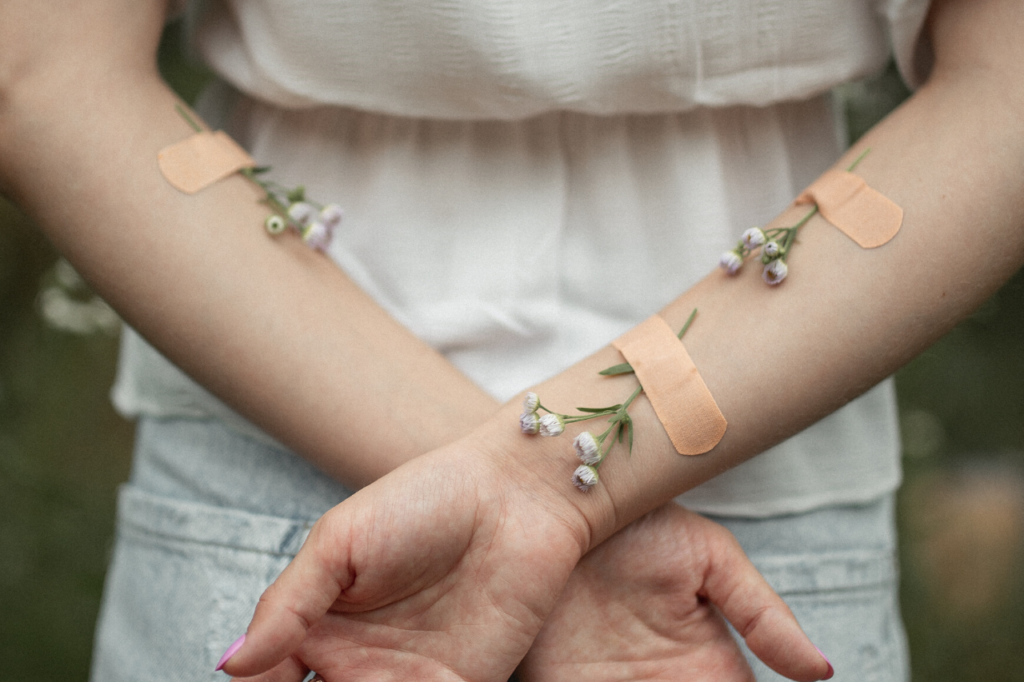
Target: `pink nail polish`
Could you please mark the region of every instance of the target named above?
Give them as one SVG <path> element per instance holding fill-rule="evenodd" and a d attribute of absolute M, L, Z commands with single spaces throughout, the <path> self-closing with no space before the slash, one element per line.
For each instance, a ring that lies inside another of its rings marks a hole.
<path fill-rule="evenodd" d="M 834 668 L 829 660 L 819 648 L 815 646 L 816 651 L 821 655 L 828 665 L 828 671 L 825 677 L 822 678 L 822 680 L 827 680 L 831 679 L 834 675 Z"/>
<path fill-rule="evenodd" d="M 229 646 L 220 659 L 214 671 L 220 671 L 236 652 L 241 649 L 244 644 L 247 636 L 244 634 Z"/>

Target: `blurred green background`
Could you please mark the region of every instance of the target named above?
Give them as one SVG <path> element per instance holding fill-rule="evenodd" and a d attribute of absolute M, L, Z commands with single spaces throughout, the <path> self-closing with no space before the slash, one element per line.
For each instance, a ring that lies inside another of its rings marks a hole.
<path fill-rule="evenodd" d="M 58 261 L 51 247 L 13 206 L 0 200 L 0 682 L 86 680 L 95 619 L 112 542 L 115 491 L 128 474 L 132 427 L 113 413 L 108 398 L 117 350 L 116 326 L 105 308 Z M 992 682 L 1024 680 L 1024 397 L 1024 276 L 1019 274 L 974 315 L 898 374 L 906 479 L 900 498 L 903 575 L 902 603 L 910 640 L 914 682 Z M 907 96 L 891 65 L 883 74 L 842 88 L 836 95 L 846 113 L 853 140 Z M 198 93 L 207 75 L 181 57 L 179 25 L 170 26 L 161 47 L 161 62 L 166 78 L 189 101 Z"/>

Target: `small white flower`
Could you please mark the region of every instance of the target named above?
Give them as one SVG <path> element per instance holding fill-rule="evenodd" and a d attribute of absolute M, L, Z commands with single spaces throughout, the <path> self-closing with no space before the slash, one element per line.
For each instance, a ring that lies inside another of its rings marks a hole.
<path fill-rule="evenodd" d="M 599 446 L 593 434 L 588 431 L 584 431 L 575 438 L 573 444 L 577 455 L 581 462 L 587 465 L 595 465 L 601 462 L 601 455 Z"/>
<path fill-rule="evenodd" d="M 765 267 L 762 276 L 765 282 L 770 285 L 776 285 L 782 282 L 786 277 L 788 273 L 788 268 L 785 262 L 781 260 L 773 260 Z"/>
<path fill-rule="evenodd" d="M 765 233 L 759 227 L 753 227 L 743 232 L 741 239 L 744 247 L 751 251 L 763 245 L 767 241 Z"/>
<path fill-rule="evenodd" d="M 524 398 L 523 405 L 524 413 L 536 412 L 539 405 L 539 398 L 535 392 L 527 392 Z"/>
<path fill-rule="evenodd" d="M 554 414 L 546 414 L 539 419 L 539 431 L 540 435 L 550 437 L 561 435 L 564 430 L 564 424 L 561 418 Z"/>
<path fill-rule="evenodd" d="M 534 412 L 524 412 L 520 418 L 520 425 L 522 433 L 529 435 L 536 435 L 539 430 L 539 416 Z"/>
<path fill-rule="evenodd" d="M 332 231 L 341 223 L 343 216 L 343 210 L 336 204 L 328 204 L 319 212 L 319 221 L 326 225 Z"/>
<path fill-rule="evenodd" d="M 295 202 L 288 207 L 288 217 L 296 224 L 301 227 L 307 227 L 313 222 L 317 214 L 316 208 L 306 202 Z"/>
<path fill-rule="evenodd" d="M 321 222 L 315 221 L 303 230 L 302 238 L 305 243 L 312 248 L 318 251 L 325 252 L 330 244 L 332 236 L 330 230 Z"/>
<path fill-rule="evenodd" d="M 779 256 L 781 249 L 780 245 L 775 241 L 768 241 L 764 246 L 763 251 L 763 255 L 768 257 L 769 259 L 773 259 Z"/>
<path fill-rule="evenodd" d="M 586 492 L 592 487 L 598 483 L 599 479 L 597 469 L 591 466 L 581 465 L 574 471 L 572 479 L 573 484 L 581 491 Z"/>
<path fill-rule="evenodd" d="M 734 251 L 726 251 L 720 257 L 719 264 L 728 274 L 733 275 L 738 272 L 743 263 L 743 259 Z"/>

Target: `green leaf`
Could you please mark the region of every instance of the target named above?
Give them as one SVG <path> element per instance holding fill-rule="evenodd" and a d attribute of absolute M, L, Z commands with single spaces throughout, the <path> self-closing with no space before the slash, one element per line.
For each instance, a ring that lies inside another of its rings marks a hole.
<path fill-rule="evenodd" d="M 244 169 L 249 172 L 246 174 L 254 175 L 263 174 L 268 172 L 272 170 L 272 166 L 257 166 L 252 168 Z"/>
<path fill-rule="evenodd" d="M 612 406 L 603 408 L 575 407 L 579 411 L 589 413 L 598 413 L 611 412 L 616 410 L 620 408 L 622 404 L 617 404 Z"/>
<path fill-rule="evenodd" d="M 305 190 L 304 186 L 300 185 L 288 193 L 287 197 L 290 203 L 294 203 L 306 200 L 305 199 Z"/>
<path fill-rule="evenodd" d="M 621 375 L 622 374 L 631 373 L 634 371 L 631 365 L 627 362 L 616 365 L 599 372 L 600 375 L 607 376 Z"/>

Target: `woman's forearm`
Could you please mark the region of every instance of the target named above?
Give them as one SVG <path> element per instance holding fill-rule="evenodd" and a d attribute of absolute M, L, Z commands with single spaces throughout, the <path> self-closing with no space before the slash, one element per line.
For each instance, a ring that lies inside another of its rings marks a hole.
<path fill-rule="evenodd" d="M 362 486 L 411 458 L 462 435 L 494 412 L 496 402 L 385 313 L 328 260 L 287 235 L 272 239 L 262 227 L 268 213 L 258 188 L 237 174 L 191 197 L 177 191 L 164 180 L 155 164 L 158 150 L 193 133 L 175 110 L 176 97 L 156 76 L 154 52 L 161 24 L 160 11 L 139 2 L 117 18 L 124 31 L 157 32 L 133 38 L 108 25 L 116 13 L 99 10 L 113 1 L 84 8 L 73 30 L 36 38 L 65 40 L 60 60 L 31 56 L 19 62 L 13 30 L 33 31 L 33 5 L 9 4 L 1 36 L 10 39 L 0 58 L 0 183 L 34 219 L 56 246 L 127 321 L 173 361 L 233 407 L 330 474 L 349 485 Z M 93 46 L 105 36 L 139 43 L 126 48 Z"/>
<path fill-rule="evenodd" d="M 902 229 L 890 243 L 875 249 L 863 249 L 817 215 L 803 230 L 789 260 L 790 277 L 776 288 L 764 285 L 758 268 L 749 266 L 734 279 L 717 270 L 661 311 L 671 327 L 678 329 L 694 307 L 700 311 L 684 343 L 729 424 L 723 440 L 708 454 L 692 457 L 677 455 L 643 394 L 631 409 L 637 433 L 631 457 L 620 445 L 600 467 L 600 483 L 585 495 L 574 490 L 567 480 L 575 464 L 568 438 L 593 422 L 572 426 L 561 439 L 538 439 L 505 433 L 506 446 L 525 467 L 544 471 L 545 485 L 555 485 L 582 513 L 597 540 L 649 509 L 772 446 L 845 404 L 900 367 L 975 309 L 1024 262 L 1024 79 L 1017 65 L 1024 63 L 1024 51 L 1016 37 L 1024 27 L 1024 6 L 1012 1 L 939 3 L 930 25 L 938 61 L 928 83 L 835 164 L 845 169 L 867 146 L 871 151 L 855 172 L 905 210 Z M 607 348 L 536 389 L 545 405 L 569 413 L 575 405 L 610 405 L 624 400 L 637 384 L 632 376 L 604 378 L 596 372 L 623 360 L 617 351 Z M 516 406 L 510 406 L 490 428 L 514 430 Z M 784 214 L 774 225 L 791 225 L 808 211 L 805 205 Z"/>

